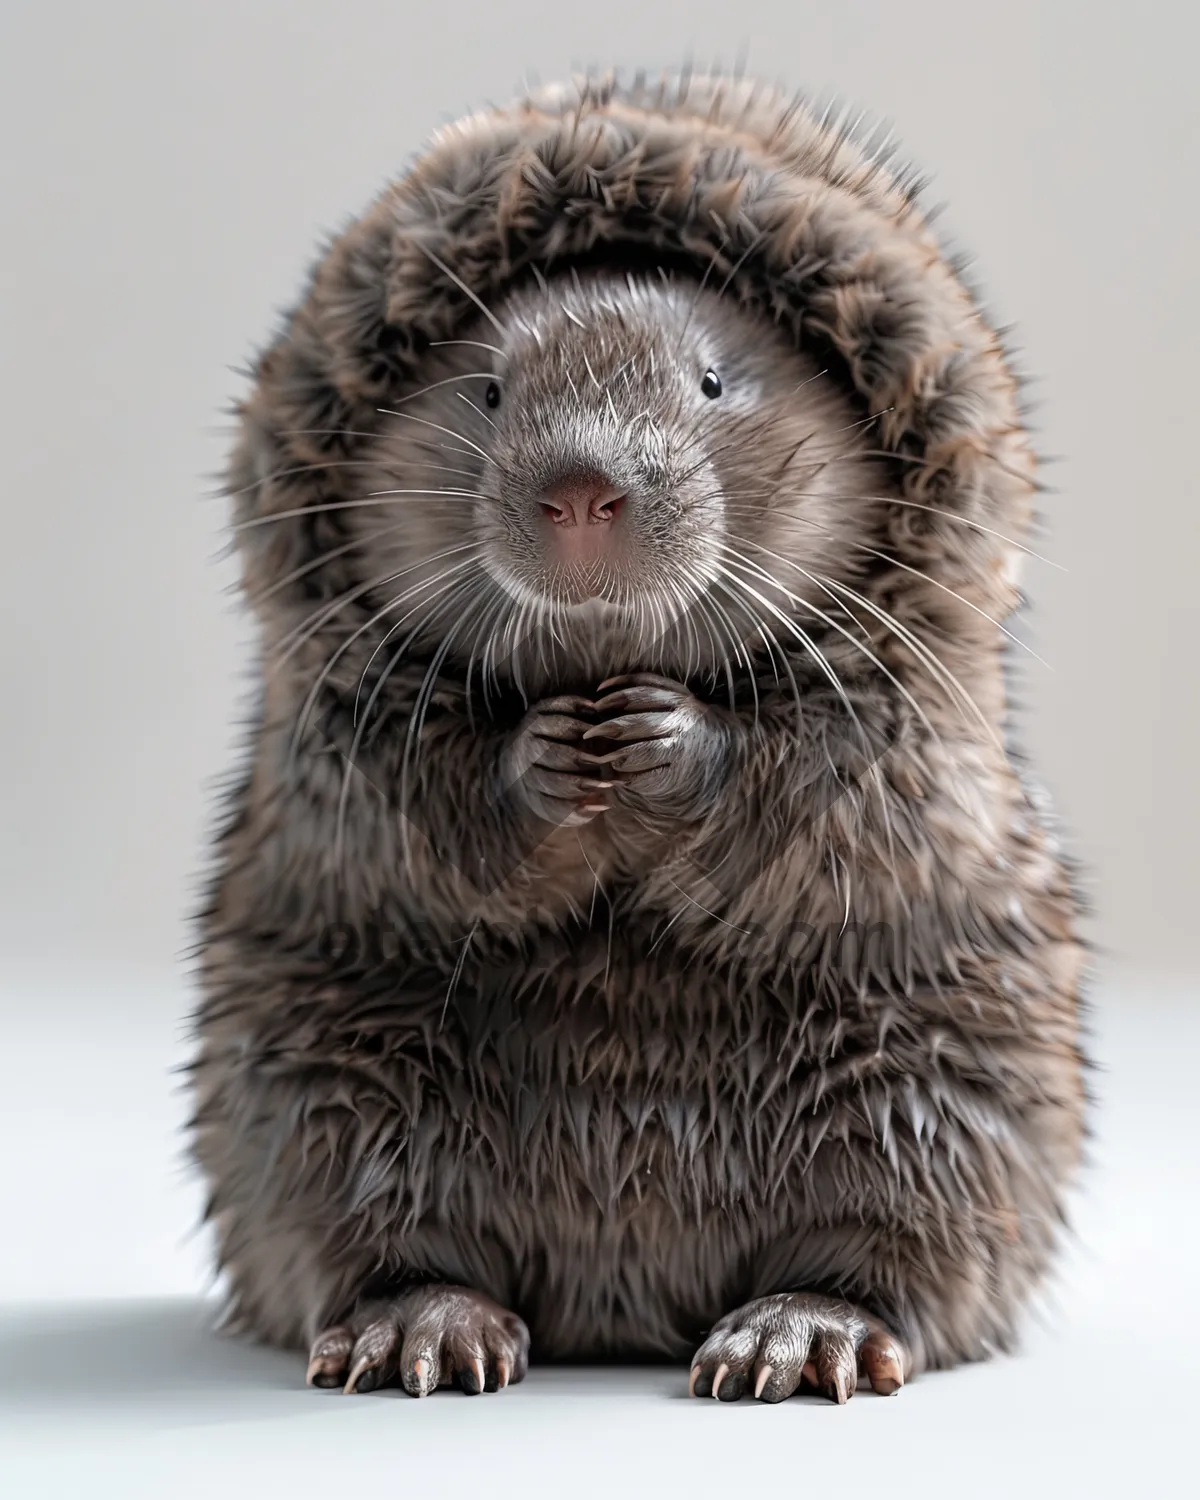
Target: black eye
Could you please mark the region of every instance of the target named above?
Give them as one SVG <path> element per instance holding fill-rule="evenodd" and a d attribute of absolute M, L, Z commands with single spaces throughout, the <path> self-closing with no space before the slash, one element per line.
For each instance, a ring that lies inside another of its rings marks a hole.
<path fill-rule="evenodd" d="M 715 370 L 709 369 L 704 375 L 701 382 L 701 391 L 708 399 L 715 399 L 722 394 L 722 383 Z"/>
<path fill-rule="evenodd" d="M 500 405 L 501 397 L 501 392 L 499 386 L 494 380 L 487 385 L 485 393 L 485 402 L 488 407 L 494 409 Z"/>

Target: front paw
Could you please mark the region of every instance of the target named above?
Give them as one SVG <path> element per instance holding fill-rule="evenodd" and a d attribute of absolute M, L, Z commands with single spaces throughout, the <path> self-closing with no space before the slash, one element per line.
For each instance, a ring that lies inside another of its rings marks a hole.
<path fill-rule="evenodd" d="M 349 1321 L 323 1330 L 312 1344 L 307 1376 L 308 1385 L 341 1388 L 349 1395 L 397 1382 L 412 1396 L 425 1396 L 439 1386 L 457 1385 L 467 1394 L 495 1391 L 523 1379 L 528 1367 L 529 1335 L 524 1321 L 482 1294 L 459 1286 L 431 1285 L 418 1288 L 393 1300 L 364 1304 Z"/>
<path fill-rule="evenodd" d="M 587 700 L 569 695 L 540 701 L 529 710 L 506 747 L 501 768 L 506 796 L 513 796 L 543 824 L 576 826 L 590 821 L 607 807 L 606 795 L 613 784 L 601 755 L 583 742 L 594 706 Z"/>
<path fill-rule="evenodd" d="M 807 1293 L 788 1293 L 758 1298 L 718 1321 L 693 1360 L 689 1385 L 690 1395 L 712 1395 L 723 1401 L 737 1400 L 751 1387 L 756 1398 L 773 1404 L 793 1394 L 803 1381 L 840 1405 L 854 1394 L 860 1372 L 866 1375 L 877 1394 L 892 1394 L 902 1386 L 912 1364 L 904 1345 L 875 1320 L 847 1302 Z"/>
<path fill-rule="evenodd" d="M 598 759 L 615 781 L 613 800 L 650 811 L 658 809 L 678 817 L 704 817 L 712 808 L 727 771 L 730 748 L 729 727 L 720 712 L 698 699 L 686 686 L 655 674 L 641 673 L 611 679 L 601 684 L 593 711 L 599 721 L 584 731 L 584 743 L 601 751 Z"/>

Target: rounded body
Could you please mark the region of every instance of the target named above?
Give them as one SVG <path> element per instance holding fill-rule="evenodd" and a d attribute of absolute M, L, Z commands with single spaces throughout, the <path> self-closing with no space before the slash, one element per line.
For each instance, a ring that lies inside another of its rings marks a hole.
<path fill-rule="evenodd" d="M 469 1287 L 525 1320 L 534 1357 L 683 1357 L 730 1310 L 781 1293 L 843 1299 L 904 1341 L 913 1369 L 971 1359 L 1007 1343 L 1048 1262 L 1081 1145 L 1083 1097 L 1075 898 L 1044 810 L 1009 751 L 1003 653 L 1034 474 L 1001 348 L 927 234 L 908 187 L 805 111 L 719 79 L 657 94 L 600 83 L 464 122 L 328 251 L 301 306 L 260 362 L 230 477 L 249 595 L 264 629 L 260 695 L 203 922 L 195 1133 L 236 1322 L 266 1340 L 299 1347 L 362 1307 L 424 1285 Z"/>

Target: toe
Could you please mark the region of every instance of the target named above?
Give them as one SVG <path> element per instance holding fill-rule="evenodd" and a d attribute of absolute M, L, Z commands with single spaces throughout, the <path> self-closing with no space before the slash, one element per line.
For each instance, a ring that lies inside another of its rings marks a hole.
<path fill-rule="evenodd" d="M 562 821 L 561 826 L 568 828 L 577 828 L 589 824 L 598 816 L 607 811 L 607 804 L 595 802 L 584 802 L 573 809 Z"/>
<path fill-rule="evenodd" d="M 532 733 L 539 739 L 546 742 L 574 743 L 578 741 L 589 726 L 589 721 L 582 720 L 563 713 L 538 714 Z"/>
<path fill-rule="evenodd" d="M 343 1389 L 345 1394 L 366 1394 L 375 1389 L 381 1384 L 381 1371 L 363 1359 L 354 1363 Z"/>
<path fill-rule="evenodd" d="M 583 736 L 584 743 L 588 743 L 596 739 L 612 742 L 639 741 L 662 737 L 670 733 L 676 721 L 669 712 L 634 711 L 611 718 L 588 729 Z"/>
<path fill-rule="evenodd" d="M 344 1382 L 354 1344 L 353 1332 L 345 1326 L 336 1326 L 321 1333 L 311 1346 L 305 1382 L 310 1386 L 325 1388 L 340 1387 Z"/>
<path fill-rule="evenodd" d="M 413 1355 L 412 1359 L 405 1357 L 401 1359 L 401 1383 L 408 1394 L 419 1398 L 429 1395 L 439 1383 L 439 1362 L 433 1353 L 427 1351 Z"/>
<path fill-rule="evenodd" d="M 395 1354 L 399 1341 L 398 1329 L 393 1321 L 380 1319 L 367 1325 L 355 1342 L 350 1357 L 350 1371 L 344 1387 L 345 1394 L 366 1393 L 385 1383 L 392 1373 Z"/>
<path fill-rule="evenodd" d="M 725 1338 L 724 1330 L 719 1324 L 695 1353 L 689 1373 L 689 1394 L 693 1396 L 704 1396 L 711 1395 L 714 1374 L 722 1361 Z"/>
<path fill-rule="evenodd" d="M 808 1356 L 808 1343 L 801 1330 L 788 1330 L 787 1334 L 775 1330 L 763 1339 L 754 1373 L 754 1393 L 757 1399 L 772 1404 L 785 1400 L 799 1388 Z"/>
<path fill-rule="evenodd" d="M 615 676 L 599 684 L 597 695 L 608 693 L 614 689 L 640 688 L 649 689 L 656 689 L 677 698 L 686 690 L 682 684 L 664 676 L 652 673 L 632 673 Z"/>
<path fill-rule="evenodd" d="M 465 1320 L 461 1325 L 450 1330 L 444 1342 L 443 1366 L 448 1368 L 452 1379 L 465 1394 L 474 1395 L 482 1393 L 485 1388 L 487 1376 L 487 1355 L 481 1331 L 473 1320 Z"/>
<path fill-rule="evenodd" d="M 463 1392 L 469 1395 L 480 1395 L 487 1387 L 487 1373 L 482 1358 L 476 1357 L 456 1369 L 455 1376 Z"/>
<path fill-rule="evenodd" d="M 737 1401 L 744 1395 L 748 1385 L 748 1371 L 739 1369 L 733 1369 L 726 1363 L 720 1366 L 713 1379 L 712 1393 L 715 1398 L 724 1402 Z"/>
<path fill-rule="evenodd" d="M 606 758 L 583 750 L 579 746 L 548 739 L 537 755 L 537 764 L 546 770 L 578 774 L 582 772 L 587 773 L 590 768 L 597 768 L 606 763 Z"/>
<path fill-rule="evenodd" d="M 591 712 L 595 706 L 591 700 L 578 695 L 561 695 L 554 698 L 542 701 L 538 706 L 538 713 L 543 717 L 562 716 L 575 716 Z"/>
<path fill-rule="evenodd" d="M 827 1398 L 842 1405 L 853 1395 L 857 1385 L 857 1362 L 854 1343 L 846 1333 L 826 1331 L 819 1336 L 815 1360 L 816 1386 Z"/>
<path fill-rule="evenodd" d="M 407 1393 L 415 1397 L 422 1397 L 431 1393 L 441 1381 L 442 1369 L 442 1341 L 439 1331 L 427 1325 L 414 1327 L 405 1338 L 399 1362 L 400 1380 Z"/>
<path fill-rule="evenodd" d="M 631 775 L 654 769 L 665 769 L 672 747 L 671 742 L 664 738 L 654 738 L 638 742 L 611 754 L 609 763 L 611 770 L 622 775 Z"/>
<path fill-rule="evenodd" d="M 489 1390 L 499 1390 L 523 1380 L 528 1370 L 529 1334 L 525 1323 L 516 1314 L 506 1313 L 502 1319 L 487 1329 L 487 1380 L 485 1388 Z"/>
<path fill-rule="evenodd" d="M 696 1354 L 689 1379 L 689 1394 L 700 1396 L 711 1395 L 722 1401 L 737 1401 L 746 1391 L 758 1352 L 759 1336 L 751 1328 L 714 1332 Z"/>
<path fill-rule="evenodd" d="M 860 1354 L 860 1361 L 874 1391 L 882 1395 L 892 1395 L 904 1385 L 907 1360 L 899 1343 L 883 1330 L 877 1330 L 869 1334 L 862 1347 Z"/>
<path fill-rule="evenodd" d="M 767 1362 L 760 1362 L 755 1369 L 754 1394 L 757 1399 L 765 1403 L 774 1404 L 785 1400 L 795 1393 L 800 1383 L 801 1373 L 798 1368 L 787 1364 L 777 1367 Z"/>

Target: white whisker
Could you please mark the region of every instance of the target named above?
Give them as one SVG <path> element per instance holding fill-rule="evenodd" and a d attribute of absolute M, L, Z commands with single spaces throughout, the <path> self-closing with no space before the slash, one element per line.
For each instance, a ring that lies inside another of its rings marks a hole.
<path fill-rule="evenodd" d="M 479 309 L 503 339 L 508 337 L 508 331 L 481 299 L 465 282 L 430 249 L 419 241 L 415 241 L 417 248 L 461 290 Z"/>
<path fill-rule="evenodd" d="M 389 408 L 377 408 L 381 415 L 388 415 L 429 427 L 465 444 L 487 462 L 495 466 L 492 457 L 479 445 L 465 435 L 435 422 Z"/>

